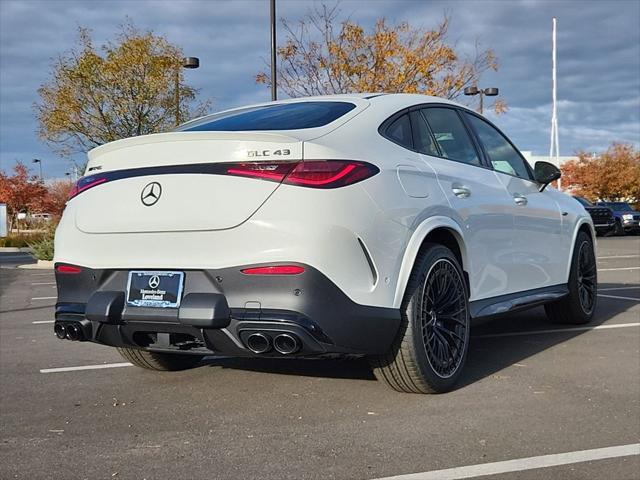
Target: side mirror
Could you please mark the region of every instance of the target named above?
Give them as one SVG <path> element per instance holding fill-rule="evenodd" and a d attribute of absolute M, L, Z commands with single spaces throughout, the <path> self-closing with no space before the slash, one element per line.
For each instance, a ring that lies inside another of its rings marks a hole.
<path fill-rule="evenodd" d="M 534 176 L 536 181 L 541 185 L 538 191 L 542 192 L 546 187 L 549 184 L 553 181 L 559 179 L 561 176 L 561 172 L 556 166 L 551 163 L 543 161 L 539 161 L 535 163 L 534 172 Z"/>

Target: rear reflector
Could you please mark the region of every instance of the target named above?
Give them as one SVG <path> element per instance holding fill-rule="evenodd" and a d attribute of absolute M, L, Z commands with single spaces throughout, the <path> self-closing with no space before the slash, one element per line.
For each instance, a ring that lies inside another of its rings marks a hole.
<path fill-rule="evenodd" d="M 305 271 L 304 267 L 292 265 L 282 265 L 278 266 L 269 266 L 257 267 L 249 268 L 241 270 L 242 273 L 248 275 L 297 275 L 302 273 Z"/>
<path fill-rule="evenodd" d="M 57 273 L 70 274 L 77 274 L 81 273 L 82 269 L 79 267 L 74 266 L 70 265 L 57 265 L 55 269 Z"/>

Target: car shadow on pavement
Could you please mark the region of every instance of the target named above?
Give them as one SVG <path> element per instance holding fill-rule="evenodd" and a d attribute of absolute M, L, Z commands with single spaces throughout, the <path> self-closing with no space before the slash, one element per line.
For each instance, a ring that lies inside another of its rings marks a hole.
<path fill-rule="evenodd" d="M 518 313 L 483 319 L 472 324 L 472 334 L 469 352 L 464 372 L 456 388 L 459 389 L 492 375 L 529 357 L 588 332 L 588 330 L 566 330 L 572 328 L 592 327 L 600 325 L 637 304 L 636 302 L 599 298 L 596 312 L 593 320 L 585 326 L 551 324 L 548 320 L 542 307 Z M 375 380 L 367 360 L 362 358 L 328 359 L 231 358 L 213 358 L 205 360 L 205 365 L 225 368 L 276 374 L 344 379 Z M 603 288 L 629 287 L 629 285 L 608 283 L 599 285 Z M 563 331 L 538 334 L 530 332 L 555 329 Z M 522 331 L 522 335 L 509 335 Z"/>

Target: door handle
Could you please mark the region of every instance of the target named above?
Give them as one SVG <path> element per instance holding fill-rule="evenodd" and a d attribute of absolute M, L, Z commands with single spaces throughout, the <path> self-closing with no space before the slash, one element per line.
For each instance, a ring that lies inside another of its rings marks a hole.
<path fill-rule="evenodd" d="M 520 194 L 517 193 L 513 195 L 514 200 L 517 205 L 522 206 L 527 205 L 528 202 L 526 197 Z"/>
<path fill-rule="evenodd" d="M 452 190 L 453 194 L 459 198 L 466 198 L 470 196 L 471 194 L 471 190 L 467 187 L 455 184 L 452 186 Z"/>

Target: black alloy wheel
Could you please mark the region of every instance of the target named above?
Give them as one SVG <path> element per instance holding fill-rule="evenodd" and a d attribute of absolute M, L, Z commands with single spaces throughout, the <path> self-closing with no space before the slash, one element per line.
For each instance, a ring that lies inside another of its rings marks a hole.
<path fill-rule="evenodd" d="M 465 298 L 466 293 L 464 283 L 458 271 L 448 259 L 439 259 L 431 268 L 424 286 L 422 297 L 422 335 L 427 358 L 435 373 L 442 378 L 448 378 L 457 371 L 463 358 L 465 344 L 468 331 L 466 319 L 468 314 Z"/>

